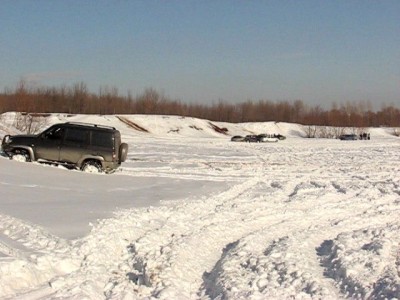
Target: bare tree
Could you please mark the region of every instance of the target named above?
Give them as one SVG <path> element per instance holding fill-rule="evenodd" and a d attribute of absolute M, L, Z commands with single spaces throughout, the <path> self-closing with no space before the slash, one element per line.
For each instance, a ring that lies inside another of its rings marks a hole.
<path fill-rule="evenodd" d="M 14 122 L 14 126 L 19 130 L 28 134 L 32 134 L 36 133 L 42 129 L 43 129 L 43 127 L 47 125 L 47 115 L 42 114 L 28 113 L 17 113 L 15 116 Z"/>
<path fill-rule="evenodd" d="M 303 128 L 303 130 L 307 138 L 316 138 L 317 136 L 317 126 L 313 125 L 304 125 Z"/>
<path fill-rule="evenodd" d="M 300 100 L 275 102 L 268 100 L 253 101 L 249 100 L 240 103 L 234 104 L 221 100 L 210 105 L 194 103 L 190 104 L 176 100 L 169 99 L 152 88 L 147 89 L 141 94 L 135 97 L 129 92 L 126 97 L 119 95 L 117 88 L 101 87 L 98 94 L 90 93 L 86 85 L 82 82 L 69 87 L 63 86 L 59 88 L 29 87 L 26 82 L 20 81 L 14 89 L 5 89 L 4 93 L 0 93 L 0 113 L 10 111 L 33 113 L 54 113 L 59 112 L 72 114 L 77 113 L 94 114 L 130 114 L 134 113 L 147 114 L 171 114 L 195 117 L 212 120 L 230 122 L 251 122 L 282 121 L 312 126 L 305 131 L 312 136 L 318 135 L 327 136 L 337 136 L 342 133 L 344 128 L 355 133 L 365 131 L 367 127 L 377 126 L 400 127 L 400 109 L 392 105 L 388 106 L 383 105 L 380 111 L 372 111 L 370 103 L 366 102 L 353 103 L 347 102 L 339 105 L 334 102 L 330 110 L 325 110 L 318 106 L 311 107 L 307 106 Z M 315 133 L 316 129 L 313 126 L 326 126 Z"/>

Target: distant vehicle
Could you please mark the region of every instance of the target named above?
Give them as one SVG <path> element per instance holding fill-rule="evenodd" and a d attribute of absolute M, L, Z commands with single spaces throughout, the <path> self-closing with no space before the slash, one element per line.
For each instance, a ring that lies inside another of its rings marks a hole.
<path fill-rule="evenodd" d="M 236 142 L 241 142 L 245 141 L 245 137 L 240 136 L 236 135 L 238 136 L 233 136 L 231 139 L 231 141 Z"/>
<path fill-rule="evenodd" d="M 257 135 L 246 135 L 244 139 L 245 142 L 259 142 L 258 137 Z"/>
<path fill-rule="evenodd" d="M 257 136 L 258 143 L 259 142 L 278 142 L 279 138 L 275 136 L 277 135 L 265 134 L 261 134 Z"/>
<path fill-rule="evenodd" d="M 280 140 L 285 140 L 286 138 L 286 137 L 280 134 L 274 134 L 274 136 L 278 138 Z"/>
<path fill-rule="evenodd" d="M 356 134 L 344 134 L 340 136 L 339 139 L 342 140 L 357 140 L 358 138 Z"/>
<path fill-rule="evenodd" d="M 363 132 L 365 133 L 360 133 L 359 138 L 361 140 L 370 140 L 370 133 Z"/>
<path fill-rule="evenodd" d="M 286 139 L 286 137 L 280 134 L 261 134 L 257 135 L 246 135 L 245 137 L 237 135 L 232 137 L 231 140 L 231 141 L 238 142 L 279 142 L 277 141 Z"/>
<path fill-rule="evenodd" d="M 121 133 L 113 127 L 99 125 L 86 123 L 76 123 L 68 122 L 66 123 L 56 124 L 37 135 L 5 135 L 2 141 L 2 149 L 10 159 L 28 162 L 35 161 L 67 166 L 68 167 L 76 168 L 86 172 L 95 173 L 104 172 L 109 173 L 115 170 L 126 160 L 128 149 L 128 145 L 121 142 Z"/>

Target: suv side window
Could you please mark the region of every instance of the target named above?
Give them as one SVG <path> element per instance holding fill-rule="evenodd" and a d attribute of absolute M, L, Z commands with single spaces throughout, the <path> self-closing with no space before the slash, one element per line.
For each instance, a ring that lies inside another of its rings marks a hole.
<path fill-rule="evenodd" d="M 92 137 L 91 135 L 92 140 L 91 141 L 91 145 L 100 147 L 111 148 L 112 150 L 113 146 L 113 140 L 112 135 L 110 132 L 106 132 L 94 130 L 93 132 L 92 130 Z"/>
<path fill-rule="evenodd" d="M 43 134 L 43 137 L 48 140 L 57 141 L 61 140 L 63 136 L 64 129 L 61 127 L 55 127 L 47 131 Z"/>
<path fill-rule="evenodd" d="M 70 144 L 87 145 L 88 143 L 88 131 L 84 129 L 72 128 L 67 128 L 65 135 L 64 143 L 66 144 Z"/>

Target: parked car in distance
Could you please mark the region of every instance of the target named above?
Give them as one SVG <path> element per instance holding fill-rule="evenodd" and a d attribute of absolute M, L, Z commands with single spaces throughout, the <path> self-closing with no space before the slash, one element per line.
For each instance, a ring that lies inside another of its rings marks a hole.
<path fill-rule="evenodd" d="M 286 137 L 280 134 L 274 134 L 274 136 L 280 140 L 285 140 L 286 138 Z"/>
<path fill-rule="evenodd" d="M 358 138 L 356 134 L 344 134 L 340 136 L 339 139 L 342 140 L 357 140 Z"/>
<path fill-rule="evenodd" d="M 237 135 L 235 137 L 234 135 L 231 139 L 231 141 L 236 142 L 241 142 L 245 141 L 245 137 L 244 137 Z"/>
<path fill-rule="evenodd" d="M 259 142 L 258 137 L 257 135 L 246 135 L 244 141 L 247 142 Z"/>
<path fill-rule="evenodd" d="M 110 173 L 114 171 L 126 160 L 128 149 L 128 144 L 122 143 L 120 132 L 113 127 L 94 124 L 84 123 L 66 122 L 68 123 L 55 124 L 44 131 L 36 135 L 5 135 L 2 141 L 2 148 L 5 154 L 11 159 L 28 162 L 35 161 L 63 165 L 70 168 L 76 168 L 86 172 L 96 173 L 101 172 Z"/>
<path fill-rule="evenodd" d="M 278 142 L 279 139 L 274 135 L 270 134 L 261 134 L 257 136 L 258 142 Z"/>

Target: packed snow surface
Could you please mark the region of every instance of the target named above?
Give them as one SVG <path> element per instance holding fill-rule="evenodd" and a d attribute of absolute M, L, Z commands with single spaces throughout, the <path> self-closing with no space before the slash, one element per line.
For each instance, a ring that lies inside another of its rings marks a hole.
<path fill-rule="evenodd" d="M 0 156 L 0 299 L 400 299 L 400 138 L 393 136 L 388 128 L 369 129 L 371 141 L 343 141 L 332 139 L 306 139 L 300 124 L 266 123 L 229 124 L 175 116 L 68 116 L 55 114 L 47 118 L 46 127 L 57 122 L 73 121 L 88 122 L 114 126 L 121 131 L 123 140 L 130 145 L 128 159 L 116 173 L 110 175 L 85 173 L 36 163 L 20 163 Z M 281 133 L 288 139 L 275 143 L 237 143 L 229 141 L 231 136 L 255 133 Z M 12 124 L 16 114 L 8 113 L 0 117 L 0 137 L 19 132 Z"/>

